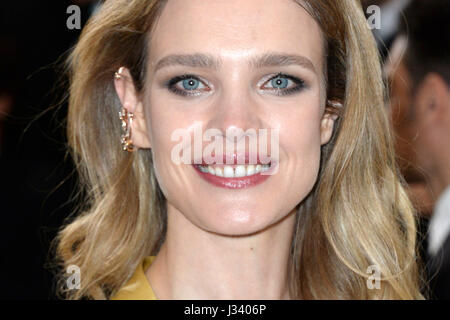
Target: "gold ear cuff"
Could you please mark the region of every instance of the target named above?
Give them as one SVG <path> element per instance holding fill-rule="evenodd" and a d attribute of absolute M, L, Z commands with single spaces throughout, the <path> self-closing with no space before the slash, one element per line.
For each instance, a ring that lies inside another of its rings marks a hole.
<path fill-rule="evenodd" d="M 134 115 L 126 109 L 122 108 L 121 112 L 119 112 L 119 116 L 122 123 L 121 125 L 122 127 L 123 132 L 121 136 L 121 141 L 123 150 L 125 151 L 132 152 L 136 150 L 136 148 L 133 143 L 131 139 L 131 130 L 132 122 Z"/>
<path fill-rule="evenodd" d="M 121 139 L 122 149 L 125 151 L 132 152 L 136 150 L 136 148 L 133 143 L 131 139 L 131 131 L 132 121 L 134 117 L 133 113 L 128 111 L 127 109 L 122 107 L 122 109 L 119 113 L 119 117 L 121 121 L 122 132 Z M 121 67 L 116 73 L 115 71 L 114 78 L 117 80 L 122 79 L 122 75 L 123 67 Z"/>

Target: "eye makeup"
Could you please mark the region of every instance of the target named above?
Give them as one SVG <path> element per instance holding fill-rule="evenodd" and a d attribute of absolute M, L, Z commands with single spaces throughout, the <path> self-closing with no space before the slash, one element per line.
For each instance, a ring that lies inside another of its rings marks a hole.
<path fill-rule="evenodd" d="M 202 92 L 208 92 L 211 90 L 207 84 L 198 77 L 192 74 L 185 74 L 183 75 L 177 76 L 164 83 L 164 87 L 168 89 L 171 93 L 182 96 L 197 96 L 202 94 Z M 278 73 L 265 82 L 273 86 L 264 90 L 273 91 L 276 96 L 286 96 L 294 94 L 301 91 L 306 88 L 305 80 L 283 73 Z"/>

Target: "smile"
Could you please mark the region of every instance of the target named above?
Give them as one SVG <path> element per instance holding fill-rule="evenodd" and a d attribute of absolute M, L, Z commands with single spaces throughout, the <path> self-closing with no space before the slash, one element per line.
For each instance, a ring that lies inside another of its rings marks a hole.
<path fill-rule="evenodd" d="M 268 171 L 271 165 L 262 165 L 258 164 L 256 165 L 236 165 L 214 166 L 210 165 L 206 166 L 200 165 L 198 167 L 201 172 L 220 177 L 229 178 L 236 178 L 256 175 L 257 174 Z"/>
<path fill-rule="evenodd" d="M 274 162 L 269 164 L 263 164 L 259 163 L 255 164 L 211 164 L 209 165 L 205 163 L 199 164 L 193 164 L 192 166 L 202 179 L 215 186 L 231 189 L 239 189 L 246 188 L 258 185 L 264 182 L 271 177 L 271 172 L 275 171 L 274 169 L 278 164 Z"/>

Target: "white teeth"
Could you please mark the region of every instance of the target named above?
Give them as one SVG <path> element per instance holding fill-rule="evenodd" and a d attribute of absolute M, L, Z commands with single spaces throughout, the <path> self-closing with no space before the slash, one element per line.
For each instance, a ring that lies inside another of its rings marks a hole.
<path fill-rule="evenodd" d="M 246 175 L 249 176 L 255 174 L 255 167 L 254 165 L 251 165 L 247 166 L 247 168 Z"/>
<path fill-rule="evenodd" d="M 223 172 L 222 168 L 218 167 L 216 169 L 215 167 L 215 172 L 216 176 L 223 177 Z"/>
<path fill-rule="evenodd" d="M 268 171 L 271 165 L 261 165 L 238 165 L 234 168 L 231 166 L 218 167 L 214 168 L 213 166 L 198 166 L 200 170 L 204 173 L 208 173 L 216 176 L 228 178 L 236 178 L 255 175 L 259 173 Z"/>
<path fill-rule="evenodd" d="M 235 172 L 235 177 L 242 177 L 246 176 L 246 169 L 244 165 L 238 165 L 237 167 L 236 165 Z"/>
<path fill-rule="evenodd" d="M 224 169 L 223 176 L 226 178 L 230 178 L 234 177 L 234 171 L 232 167 L 230 166 L 225 166 Z"/>

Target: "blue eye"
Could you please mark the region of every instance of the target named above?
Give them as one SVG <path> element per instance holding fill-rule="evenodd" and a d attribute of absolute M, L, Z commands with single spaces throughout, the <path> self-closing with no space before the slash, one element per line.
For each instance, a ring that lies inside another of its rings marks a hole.
<path fill-rule="evenodd" d="M 270 83 L 269 91 L 274 91 L 275 95 L 284 96 L 293 94 L 302 90 L 306 87 L 305 83 L 302 79 L 281 73 L 268 80 L 269 85 Z"/>
<path fill-rule="evenodd" d="M 202 90 L 206 92 L 212 90 L 206 85 L 196 76 L 187 74 L 175 77 L 170 80 L 166 83 L 164 85 L 167 89 L 175 94 L 182 96 L 197 96 L 202 94 Z M 267 81 L 272 86 L 265 88 L 269 91 L 273 91 L 275 95 L 282 96 L 293 94 L 300 91 L 305 88 L 305 84 L 303 80 L 295 77 L 280 73 Z M 293 87 L 291 83 L 294 83 Z"/>
<path fill-rule="evenodd" d="M 200 84 L 198 80 L 193 78 L 188 79 L 182 81 L 184 89 L 189 90 L 196 90 L 199 86 Z"/>
<path fill-rule="evenodd" d="M 183 96 L 195 96 L 201 94 L 200 90 L 209 91 L 202 81 L 195 76 L 191 75 L 181 75 L 183 76 L 178 76 L 168 81 L 165 85 L 170 91 L 176 94 Z"/>
<path fill-rule="evenodd" d="M 287 87 L 289 83 L 289 80 L 286 78 L 282 78 L 278 76 L 270 81 L 273 87 L 279 89 L 283 89 Z"/>

